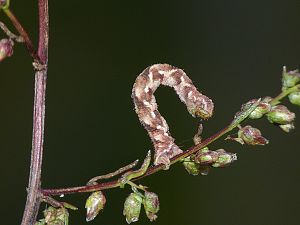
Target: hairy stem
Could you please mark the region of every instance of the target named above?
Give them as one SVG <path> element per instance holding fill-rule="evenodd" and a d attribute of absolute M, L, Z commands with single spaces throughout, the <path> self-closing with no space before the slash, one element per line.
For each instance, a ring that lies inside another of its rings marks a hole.
<path fill-rule="evenodd" d="M 45 105 L 46 82 L 47 74 L 48 48 L 49 27 L 48 20 L 48 0 L 39 0 L 39 41 L 38 52 L 39 64 L 43 65 L 40 70 L 36 71 L 35 76 L 35 81 L 33 119 L 33 128 L 32 143 L 31 158 L 30 173 L 28 187 L 28 191 L 26 203 L 22 221 L 21 225 L 31 225 L 35 223 L 39 208 L 41 200 L 41 172 L 43 151 L 44 133 Z"/>

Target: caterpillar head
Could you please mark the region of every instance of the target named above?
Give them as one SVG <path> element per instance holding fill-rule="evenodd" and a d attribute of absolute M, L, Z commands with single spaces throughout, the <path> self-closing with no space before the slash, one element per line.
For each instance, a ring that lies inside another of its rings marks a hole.
<path fill-rule="evenodd" d="M 204 95 L 201 95 L 196 98 L 193 98 L 193 100 L 188 102 L 187 104 L 187 108 L 190 114 L 194 117 L 200 117 L 203 119 L 208 119 L 213 115 L 214 105 L 211 99 Z"/>

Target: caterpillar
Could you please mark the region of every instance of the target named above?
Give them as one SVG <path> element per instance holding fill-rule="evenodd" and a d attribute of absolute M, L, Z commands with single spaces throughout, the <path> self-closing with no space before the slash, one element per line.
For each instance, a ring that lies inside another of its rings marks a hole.
<path fill-rule="evenodd" d="M 171 158 L 183 152 L 175 143 L 175 139 L 171 136 L 167 122 L 161 115 L 158 110 L 158 106 L 154 94 L 157 88 L 161 85 L 173 87 L 180 99 L 186 106 L 189 113 L 194 117 L 200 117 L 204 119 L 207 119 L 213 115 L 214 104 L 210 98 L 199 92 L 190 79 L 183 70 L 167 64 L 155 64 L 148 67 L 137 77 L 132 90 L 132 98 L 135 106 L 135 110 L 141 123 L 147 131 L 153 144 L 155 152 L 154 157 L 154 165 L 164 164 L 167 170 L 169 167 Z"/>

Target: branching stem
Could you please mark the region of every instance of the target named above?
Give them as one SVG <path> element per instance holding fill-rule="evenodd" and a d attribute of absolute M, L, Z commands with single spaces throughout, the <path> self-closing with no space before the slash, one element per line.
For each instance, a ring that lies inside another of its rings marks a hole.
<path fill-rule="evenodd" d="M 33 121 L 33 130 L 32 141 L 31 160 L 27 199 L 21 225 L 31 225 L 35 223 L 41 200 L 41 172 L 43 152 L 44 132 L 45 106 L 46 81 L 47 75 L 48 49 L 49 28 L 48 25 L 48 0 L 39 0 L 39 43 L 37 56 L 39 60 L 38 63 L 42 65 L 40 70 L 35 71 L 35 79 Z M 25 40 L 27 48 L 34 58 L 35 55 L 32 44 L 27 34 L 10 11 L 5 12 L 11 19 L 18 30 Z"/>
<path fill-rule="evenodd" d="M 256 107 L 260 103 L 260 98 L 245 112 L 227 126 L 221 130 L 210 137 L 206 139 L 200 143 L 192 147 L 180 154 L 176 156 L 171 159 L 171 165 L 182 160 L 187 157 L 195 153 L 206 146 L 215 141 L 229 132 L 240 125 L 249 115 Z M 71 194 L 83 192 L 90 192 L 108 189 L 119 187 L 123 187 L 123 183 L 119 180 L 113 180 L 115 181 L 106 182 L 95 185 L 74 187 L 58 189 L 43 189 L 42 191 L 43 195 L 50 196 L 65 194 Z M 300 91 L 300 84 L 299 84 L 291 88 L 284 90 L 269 103 L 274 106 L 280 103 L 281 100 L 289 94 L 296 91 Z M 133 179 L 133 181 L 139 180 L 145 177 L 153 174 L 164 169 L 164 165 L 163 164 L 155 166 L 149 167 L 147 171 L 142 175 Z"/>
<path fill-rule="evenodd" d="M 239 117 L 235 119 L 227 126 L 215 134 L 205 140 L 199 144 L 192 147 L 180 154 L 174 157 L 169 161 L 173 164 L 184 159 L 185 158 L 205 147 L 238 126 L 241 122 L 245 120 L 252 111 L 256 108 L 260 101 L 260 99 L 255 102 L 252 105 L 249 109 L 242 113 Z M 91 192 L 119 187 L 123 187 L 124 183 L 121 178 L 117 180 L 103 183 L 95 185 L 75 187 L 59 189 L 43 189 L 42 191 L 43 195 L 47 196 L 51 196 L 65 194 L 70 194 L 84 192 Z M 147 171 L 140 176 L 133 179 L 132 181 L 139 180 L 145 177 L 153 174 L 165 168 L 165 165 L 161 164 L 159 165 L 150 167 Z"/>

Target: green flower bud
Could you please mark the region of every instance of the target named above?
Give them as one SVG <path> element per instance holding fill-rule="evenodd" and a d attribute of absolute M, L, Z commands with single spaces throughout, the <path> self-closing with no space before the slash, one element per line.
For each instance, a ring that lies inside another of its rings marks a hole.
<path fill-rule="evenodd" d="M 267 112 L 267 118 L 271 123 L 282 124 L 280 125 L 288 124 L 292 123 L 295 118 L 295 114 L 289 111 L 286 106 L 280 105 L 276 105 L 278 106 L 274 106 L 268 114 Z"/>
<path fill-rule="evenodd" d="M 201 166 L 193 161 L 192 162 L 189 156 L 188 158 L 187 156 L 186 161 L 183 162 L 183 165 L 187 172 L 190 174 L 195 176 L 199 174 L 199 166 Z"/>
<path fill-rule="evenodd" d="M 159 201 L 158 197 L 155 193 L 146 191 L 145 193 L 145 197 L 143 203 L 145 211 L 147 216 L 151 222 L 155 220 L 156 220 L 157 216 L 156 214 L 159 210 Z"/>
<path fill-rule="evenodd" d="M 51 206 L 42 212 L 44 213 L 44 220 L 47 225 L 67 225 L 68 223 L 68 219 L 69 215 L 68 211 L 64 208 L 55 208 Z"/>
<path fill-rule="evenodd" d="M 264 114 L 268 113 L 271 109 L 271 107 L 270 103 L 269 103 L 271 99 L 269 97 L 265 97 L 267 98 L 264 98 L 254 110 L 250 113 L 249 118 L 252 119 L 257 119 L 261 118 Z"/>
<path fill-rule="evenodd" d="M 133 192 L 135 193 L 131 193 L 126 199 L 124 205 L 123 214 L 126 218 L 127 223 L 130 224 L 131 222 L 135 222 L 138 221 L 140 213 L 141 207 L 141 205 L 143 201 L 141 194 L 137 193 Z"/>
<path fill-rule="evenodd" d="M 196 162 L 202 165 L 208 165 L 215 162 L 218 158 L 218 153 L 214 151 L 199 151 L 196 156 L 195 158 L 195 162 Z"/>
<path fill-rule="evenodd" d="M 0 62 L 4 60 L 6 58 L 12 56 L 13 52 L 13 50 L 14 42 L 10 39 L 4 39 L 0 40 Z"/>
<path fill-rule="evenodd" d="M 289 124 L 279 125 L 280 128 L 284 131 L 288 133 L 292 130 L 296 128 L 295 127 L 293 123 Z"/>
<path fill-rule="evenodd" d="M 282 81 L 282 85 L 284 89 L 287 88 L 289 88 L 295 86 L 300 80 L 300 75 L 298 71 L 298 70 L 291 71 L 287 72 L 286 69 L 286 67 L 283 68 Z"/>
<path fill-rule="evenodd" d="M 221 149 L 220 149 L 216 151 L 219 155 L 218 158 L 215 163 L 212 164 L 212 167 L 223 167 L 227 166 L 233 162 L 233 161 L 237 160 L 237 158 L 236 154 L 227 152 L 225 150 Z"/>
<path fill-rule="evenodd" d="M 262 136 L 260 130 L 249 125 L 246 126 L 241 128 L 240 129 L 238 132 L 238 137 L 236 141 L 240 142 L 242 144 L 247 143 L 245 144 L 252 145 L 263 145 L 268 144 L 268 140 Z"/>
<path fill-rule="evenodd" d="M 96 191 L 98 192 L 93 192 L 88 198 L 86 201 L 85 207 L 87 210 L 86 221 L 88 222 L 94 219 L 102 209 L 103 209 L 106 202 L 106 198 L 105 197 L 101 191 Z"/>
<path fill-rule="evenodd" d="M 10 1 L 8 0 L 0 0 L 0 11 L 1 9 L 5 9 L 9 8 Z"/>
<path fill-rule="evenodd" d="M 290 94 L 289 93 L 288 99 L 289 97 L 289 100 L 292 104 L 300 106 L 300 92 L 294 92 Z"/>

